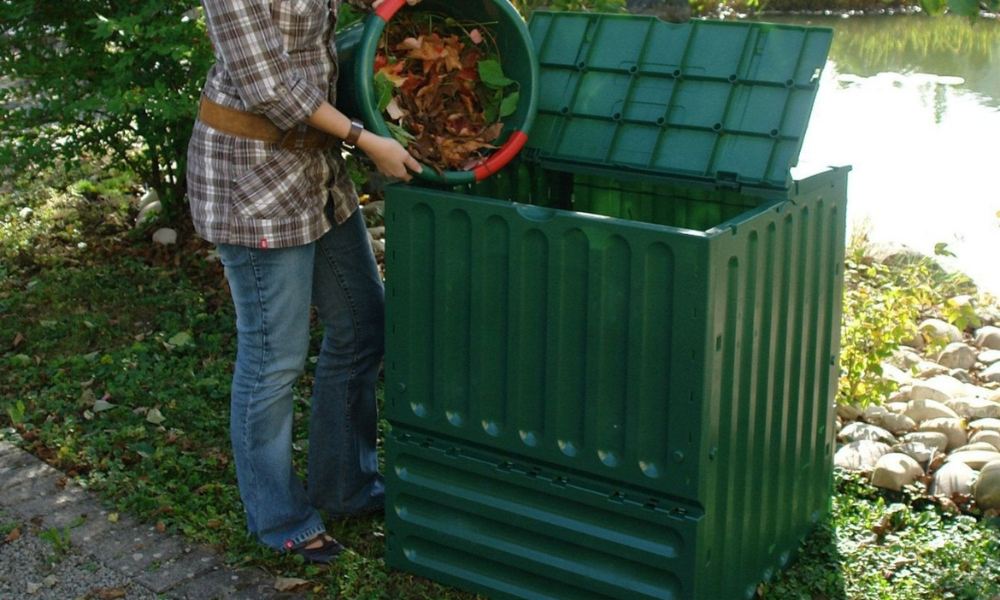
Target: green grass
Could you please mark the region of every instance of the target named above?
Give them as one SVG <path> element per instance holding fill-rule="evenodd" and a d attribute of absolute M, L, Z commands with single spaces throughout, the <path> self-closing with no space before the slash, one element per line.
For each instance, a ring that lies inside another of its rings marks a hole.
<path fill-rule="evenodd" d="M 463 600 L 477 597 L 385 567 L 382 518 L 327 523 L 332 533 L 352 549 L 333 568 L 310 566 L 261 548 L 247 537 L 228 442 L 228 391 L 235 348 L 233 313 L 221 268 L 208 245 L 197 238 L 186 223 L 177 223 L 181 242 L 173 249 L 153 249 L 149 229 L 133 230 L 135 192 L 121 174 L 92 172 L 20 180 L 0 196 L 0 434 L 88 485 L 119 510 L 223 551 L 234 564 L 261 568 L 272 574 L 307 578 L 313 585 L 312 595 L 325 598 Z M 949 515 L 919 495 L 888 497 L 856 477 L 838 476 L 831 514 L 807 540 L 796 562 L 759 589 L 759 597 L 771 600 L 865 600 L 990 599 L 1000 594 L 1000 550 L 997 529 L 984 519 Z M 308 372 L 296 390 L 304 409 L 311 381 Z M 296 438 L 306 442 L 306 411 L 296 422 Z"/>

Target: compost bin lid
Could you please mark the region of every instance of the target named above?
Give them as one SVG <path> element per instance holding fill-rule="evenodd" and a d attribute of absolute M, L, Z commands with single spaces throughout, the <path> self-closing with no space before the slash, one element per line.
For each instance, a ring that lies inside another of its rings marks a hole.
<path fill-rule="evenodd" d="M 670 175 L 728 184 L 789 188 L 791 167 L 796 164 L 833 34 L 832 29 L 754 22 L 697 20 L 677 25 L 649 16 L 535 11 L 528 25 L 539 62 L 539 94 L 537 112 L 527 147 L 546 165 L 576 169 L 597 167 L 648 175 Z"/>

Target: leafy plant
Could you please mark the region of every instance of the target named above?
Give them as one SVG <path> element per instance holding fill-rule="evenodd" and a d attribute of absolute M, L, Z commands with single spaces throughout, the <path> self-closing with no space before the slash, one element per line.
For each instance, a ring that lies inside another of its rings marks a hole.
<path fill-rule="evenodd" d="M 5 406 L 5 410 L 13 424 L 19 424 L 24 421 L 25 411 L 25 404 L 20 400 L 10 402 L 10 403 Z"/>
<path fill-rule="evenodd" d="M 77 520 L 67 525 L 61 530 L 57 528 L 51 528 L 40 533 L 39 537 L 43 540 L 51 544 L 55 553 L 53 558 L 57 559 L 68 553 L 71 549 L 70 531 L 74 527 L 76 527 L 83 523 L 83 518 L 78 518 Z"/>
<path fill-rule="evenodd" d="M 915 336 L 915 323 L 921 304 L 905 289 L 894 285 L 889 268 L 873 260 L 867 253 L 863 235 L 856 235 L 850 240 L 845 265 L 845 286 L 840 360 L 841 372 L 837 399 L 838 403 L 860 405 L 879 404 L 897 388 L 895 382 L 883 378 L 883 364 L 903 342 Z"/>
<path fill-rule="evenodd" d="M 156 0 L 138 3 L 110 3 L 92 0 L 64 3 L 0 2 L 0 18 L 5 33 L 0 36 L 0 69 L 13 84 L 0 86 L 0 102 L 6 109 L 0 124 L 0 162 L 15 172 L 31 168 L 65 165 L 72 167 L 93 157 L 106 157 L 160 191 L 167 210 L 177 211 L 185 193 L 186 150 L 202 81 L 213 54 L 194 0 Z"/>

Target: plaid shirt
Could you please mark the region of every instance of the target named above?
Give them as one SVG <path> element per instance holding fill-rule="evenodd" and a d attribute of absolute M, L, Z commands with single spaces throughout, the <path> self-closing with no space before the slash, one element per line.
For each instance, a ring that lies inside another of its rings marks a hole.
<path fill-rule="evenodd" d="M 268 249 L 302 245 L 316 240 L 332 227 L 323 209 L 329 197 L 334 204 L 333 216 L 340 224 L 358 208 L 359 200 L 338 147 L 330 151 L 283 149 L 274 144 L 222 134 L 197 120 L 188 148 L 188 193 L 195 228 L 207 241 Z M 266 115 L 283 131 L 296 128 L 318 109 L 324 99 L 336 105 L 336 80 L 338 73 L 334 31 L 341 0 L 201 0 L 217 61 L 207 74 L 203 94 L 218 104 Z M 343 0 L 366 9 L 364 0 Z"/>

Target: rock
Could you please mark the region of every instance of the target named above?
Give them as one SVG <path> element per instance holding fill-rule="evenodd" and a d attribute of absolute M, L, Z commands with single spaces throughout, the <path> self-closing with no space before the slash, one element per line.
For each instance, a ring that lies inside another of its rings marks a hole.
<path fill-rule="evenodd" d="M 955 326 L 940 319 L 932 318 L 922 321 L 918 326 L 919 331 L 932 341 L 948 343 L 957 342 L 961 342 L 963 338 L 960 330 Z"/>
<path fill-rule="evenodd" d="M 965 384 L 951 376 L 940 374 L 923 381 L 916 381 L 913 385 L 911 392 L 911 401 L 916 400 L 934 400 L 942 402 L 961 395 L 964 388 Z"/>
<path fill-rule="evenodd" d="M 941 454 L 937 447 L 927 445 L 920 442 L 909 441 L 898 445 L 892 448 L 891 451 L 908 455 L 919 463 L 926 470 L 927 465 L 937 456 Z"/>
<path fill-rule="evenodd" d="M 978 353 L 973 347 L 961 342 L 954 342 L 947 345 L 939 354 L 937 358 L 938 363 L 951 369 L 960 369 L 967 370 L 971 368 L 975 365 Z"/>
<path fill-rule="evenodd" d="M 136 225 L 139 226 L 152 219 L 158 213 L 162 212 L 162 205 L 158 200 L 144 206 L 139 212 L 136 218 Z"/>
<path fill-rule="evenodd" d="M 946 436 L 948 441 L 946 449 L 961 447 L 967 443 L 967 435 L 964 422 L 961 418 L 940 417 L 927 420 L 918 425 L 918 431 L 929 431 L 942 433 Z"/>
<path fill-rule="evenodd" d="M 971 430 L 991 430 L 1000 432 L 1000 419 L 996 418 L 980 418 L 982 419 L 977 419 L 969 423 L 968 425 Z"/>
<path fill-rule="evenodd" d="M 1000 362 L 995 362 L 985 369 L 979 374 L 980 378 L 986 381 L 997 383 L 1000 383 Z"/>
<path fill-rule="evenodd" d="M 999 451 L 989 441 L 975 441 L 970 438 L 969 442 L 964 446 L 955 449 L 951 452 L 953 453 L 978 451 L 995 452 Z"/>
<path fill-rule="evenodd" d="M 160 203 L 160 198 L 157 191 L 154 189 L 149 189 L 141 196 L 138 205 L 140 212 L 144 208 L 154 203 Z"/>
<path fill-rule="evenodd" d="M 946 460 L 946 464 L 952 462 L 962 462 L 974 469 L 981 469 L 986 464 L 995 460 L 1000 460 L 1000 453 L 995 450 L 959 450 L 949 454 Z"/>
<path fill-rule="evenodd" d="M 1000 350 L 992 349 L 988 349 L 979 353 L 977 360 L 987 366 L 1000 362 Z"/>
<path fill-rule="evenodd" d="M 886 406 L 881 404 L 870 404 L 862 410 L 862 415 L 865 420 L 872 420 L 888 412 L 889 412 Z"/>
<path fill-rule="evenodd" d="M 954 368 L 949 370 L 947 374 L 952 377 L 961 382 L 967 384 L 974 384 L 975 380 L 969 371 L 964 369 L 958 368 Z"/>
<path fill-rule="evenodd" d="M 843 445 L 835 454 L 834 466 L 842 469 L 854 471 L 859 470 L 871 470 L 882 456 L 890 452 L 890 446 L 882 442 L 867 440 L 861 440 Z"/>
<path fill-rule="evenodd" d="M 930 399 L 914 399 L 909 402 L 907 410 L 904 414 L 917 423 L 920 423 L 927 420 L 941 417 L 958 418 L 958 414 L 943 403 Z"/>
<path fill-rule="evenodd" d="M 912 378 L 910 374 L 890 363 L 886 362 L 881 365 L 883 370 L 881 377 L 882 379 L 895 382 L 898 385 L 908 384 L 912 382 Z"/>
<path fill-rule="evenodd" d="M 940 452 L 944 452 L 948 445 L 948 437 L 943 433 L 935 431 L 918 431 L 906 434 L 903 438 L 904 442 L 908 443 L 915 442 L 923 444 L 934 448 Z"/>
<path fill-rule="evenodd" d="M 878 459 L 872 474 L 871 482 L 874 486 L 897 491 L 901 490 L 904 486 L 912 484 L 916 479 L 925 473 L 917 462 L 911 457 L 901 453 L 894 453 L 890 452 Z"/>
<path fill-rule="evenodd" d="M 847 425 L 841 430 L 839 434 L 842 440 L 846 442 L 853 442 L 863 440 L 867 440 L 884 442 L 890 444 L 894 444 L 898 441 L 891 433 L 880 427 L 866 423 L 860 422 L 852 422 Z"/>
<path fill-rule="evenodd" d="M 1000 459 L 986 464 L 981 470 L 978 478 L 973 487 L 973 491 L 977 503 L 982 510 L 1000 510 Z"/>
<path fill-rule="evenodd" d="M 922 356 L 911 348 L 906 347 L 902 347 L 893 351 L 891 361 L 893 365 L 902 370 L 908 372 L 913 367 L 923 361 Z M 920 337 L 921 341 L 924 338 Z"/>
<path fill-rule="evenodd" d="M 947 406 L 951 408 L 958 416 L 968 419 L 973 419 L 993 417 L 1000 417 L 1000 402 L 977 397 L 964 397 L 947 401 Z"/>
<path fill-rule="evenodd" d="M 901 387 L 887 397 L 885 404 L 890 411 L 902 414 L 905 410 L 905 406 L 911 398 L 912 385 L 906 385 Z M 898 411 L 888 407 L 893 404 L 902 404 L 903 408 Z"/>
<path fill-rule="evenodd" d="M 1000 350 L 1000 327 L 990 326 L 985 326 L 977 330 L 975 334 L 975 343 L 978 347 L 996 350 Z"/>
<path fill-rule="evenodd" d="M 972 495 L 972 483 L 976 476 L 976 471 L 964 462 L 948 462 L 935 472 L 928 490 L 930 494 L 950 498 L 953 494 Z"/>
<path fill-rule="evenodd" d="M 848 422 L 857 420 L 863 413 L 861 409 L 855 405 L 843 404 L 838 404 L 836 407 L 836 413 L 843 421 Z"/>
<path fill-rule="evenodd" d="M 165 245 L 175 245 L 177 241 L 177 233 L 174 229 L 166 228 L 160 228 L 153 234 L 152 239 L 154 243 Z"/>
<path fill-rule="evenodd" d="M 1000 451 L 1000 432 L 992 430 L 981 430 L 974 433 L 969 439 L 969 443 L 990 443 L 996 450 Z"/>
<path fill-rule="evenodd" d="M 949 369 L 932 361 L 924 360 L 914 367 L 916 371 L 915 377 L 919 379 L 929 379 L 937 376 L 948 375 Z"/>
<path fill-rule="evenodd" d="M 871 423 L 895 435 L 899 435 L 916 429 L 916 422 L 907 415 L 886 411 L 880 414 L 875 415 L 870 420 Z"/>
<path fill-rule="evenodd" d="M 904 414 L 909 405 L 909 399 L 903 401 L 898 401 L 888 402 L 883 405 L 888 411 L 893 413 L 900 414 Z"/>

